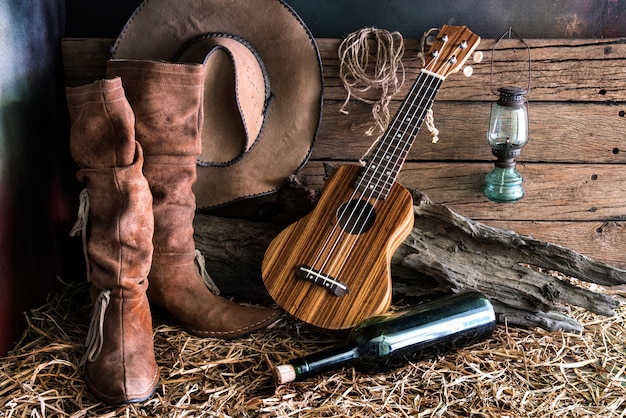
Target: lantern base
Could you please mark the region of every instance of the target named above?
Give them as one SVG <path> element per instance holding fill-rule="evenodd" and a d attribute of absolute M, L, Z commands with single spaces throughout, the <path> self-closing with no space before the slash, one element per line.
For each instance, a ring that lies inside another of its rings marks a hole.
<path fill-rule="evenodd" d="M 500 167 L 496 167 L 485 177 L 486 183 L 484 190 L 484 194 L 489 200 L 500 203 L 511 203 L 520 200 L 524 195 L 524 190 L 522 185 L 523 179 L 521 175 L 512 167 L 504 168 Z"/>

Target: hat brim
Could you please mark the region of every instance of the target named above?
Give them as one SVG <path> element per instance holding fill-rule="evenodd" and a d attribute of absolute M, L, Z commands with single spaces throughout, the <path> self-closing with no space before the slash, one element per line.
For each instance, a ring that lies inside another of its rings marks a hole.
<path fill-rule="evenodd" d="M 298 171 L 308 159 L 319 128 L 321 116 L 323 83 L 321 62 L 318 49 L 312 34 L 292 8 L 280 0 L 180 0 L 145 0 L 129 19 L 115 43 L 113 57 L 117 59 L 151 59 L 170 60 L 184 43 L 198 35 L 214 32 L 230 33 L 242 38 L 252 45 L 262 60 L 268 75 L 272 98 L 264 128 L 260 138 L 235 164 L 223 167 L 197 167 L 197 180 L 194 187 L 198 209 L 206 209 L 222 206 L 242 199 L 269 194 L 279 189 L 290 175 Z M 203 142 L 212 140 L 202 137 Z"/>

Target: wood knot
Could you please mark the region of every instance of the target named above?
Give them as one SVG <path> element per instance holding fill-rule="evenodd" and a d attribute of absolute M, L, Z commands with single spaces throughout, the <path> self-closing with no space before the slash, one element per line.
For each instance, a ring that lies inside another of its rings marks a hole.
<path fill-rule="evenodd" d="M 543 289 L 543 293 L 545 297 L 549 299 L 552 303 L 553 302 L 558 299 L 561 293 L 554 285 L 550 284 L 546 284 Z"/>

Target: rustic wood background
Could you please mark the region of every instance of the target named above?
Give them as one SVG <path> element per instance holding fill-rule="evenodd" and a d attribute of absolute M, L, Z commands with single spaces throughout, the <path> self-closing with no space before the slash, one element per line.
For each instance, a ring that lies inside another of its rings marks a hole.
<path fill-rule="evenodd" d="M 423 126 L 398 180 L 404 185 L 422 191 L 434 202 L 446 205 L 458 213 L 483 223 L 561 245 L 619 267 L 626 268 L 626 129 L 626 39 L 526 39 L 531 49 L 531 91 L 529 95 L 530 140 L 518 160 L 518 169 L 525 179 L 526 196 L 515 204 L 499 204 L 488 201 L 483 195 L 484 177 L 493 167 L 493 158 L 485 137 L 491 105 L 496 99 L 490 88 L 492 78 L 495 88 L 508 84 L 524 85 L 528 69 L 524 51 L 498 43 L 493 75 L 491 69 L 493 40 L 483 40 L 478 49 L 485 53 L 481 63 L 468 62 L 474 69 L 472 78 L 453 73 L 443 85 L 433 107 L 440 140 L 433 145 L 428 130 Z M 324 163 L 354 163 L 367 151 L 374 139 L 364 134 L 373 123 L 369 105 L 351 100 L 347 107 L 348 115 L 338 112 L 347 95 L 339 77 L 338 39 L 317 39 L 324 68 L 324 110 L 320 132 L 311 156 L 302 173 L 308 185 L 321 189 L 324 179 Z M 104 67 L 114 40 L 65 38 L 62 44 L 67 85 L 79 85 L 104 77 Z M 419 70 L 418 41 L 407 38 L 404 62 L 407 80 L 389 107 L 393 115 Z"/>

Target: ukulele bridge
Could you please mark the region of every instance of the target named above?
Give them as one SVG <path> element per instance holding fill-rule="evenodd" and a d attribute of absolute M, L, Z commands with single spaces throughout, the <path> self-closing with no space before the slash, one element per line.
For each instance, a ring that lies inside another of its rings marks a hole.
<path fill-rule="evenodd" d="M 295 268 L 296 275 L 298 278 L 306 280 L 324 288 L 338 297 L 343 296 L 349 293 L 349 289 L 347 285 L 341 281 L 328 275 L 304 265 L 300 265 Z"/>

